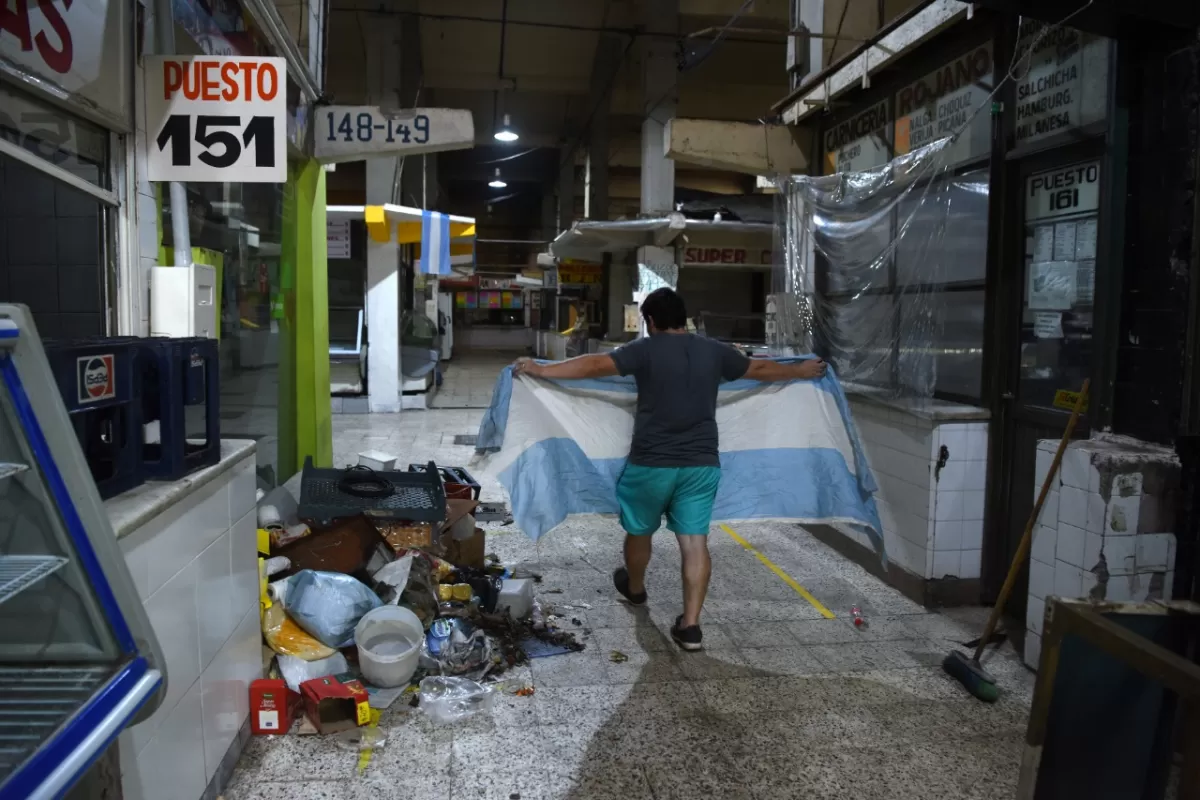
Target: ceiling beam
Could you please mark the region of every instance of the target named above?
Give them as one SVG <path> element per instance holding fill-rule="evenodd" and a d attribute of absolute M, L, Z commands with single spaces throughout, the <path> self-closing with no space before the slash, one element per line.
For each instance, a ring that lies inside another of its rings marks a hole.
<path fill-rule="evenodd" d="M 665 135 L 666 156 L 677 162 L 753 175 L 788 174 L 807 172 L 808 160 L 804 152 L 794 139 L 792 131 L 786 126 L 709 120 L 677 118 L 669 121 Z"/>

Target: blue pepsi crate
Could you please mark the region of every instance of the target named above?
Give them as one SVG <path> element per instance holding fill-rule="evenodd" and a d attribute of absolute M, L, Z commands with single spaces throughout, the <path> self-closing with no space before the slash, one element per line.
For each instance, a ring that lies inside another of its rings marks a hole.
<path fill-rule="evenodd" d="M 146 432 L 140 454 L 142 470 L 148 479 L 165 481 L 176 480 L 199 469 L 216 464 L 220 457 L 219 381 L 219 352 L 217 340 L 206 338 L 169 338 L 156 337 L 137 340 L 142 422 Z"/>
<path fill-rule="evenodd" d="M 136 375 L 138 355 L 133 337 L 95 337 L 86 339 L 45 341 L 44 349 L 88 466 L 101 497 L 107 499 L 142 484 L 146 478 L 141 469 L 140 445 L 142 438 L 140 395 Z"/>

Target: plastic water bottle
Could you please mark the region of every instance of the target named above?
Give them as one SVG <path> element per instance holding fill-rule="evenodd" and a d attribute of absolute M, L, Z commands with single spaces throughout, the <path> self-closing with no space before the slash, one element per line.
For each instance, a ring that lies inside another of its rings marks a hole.
<path fill-rule="evenodd" d="M 865 624 L 865 619 L 859 607 L 856 605 L 851 607 L 851 613 L 853 620 L 854 627 L 863 627 Z"/>

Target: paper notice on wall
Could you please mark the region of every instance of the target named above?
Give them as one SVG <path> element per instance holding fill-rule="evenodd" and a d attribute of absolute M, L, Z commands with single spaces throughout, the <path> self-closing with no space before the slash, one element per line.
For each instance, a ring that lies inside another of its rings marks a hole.
<path fill-rule="evenodd" d="M 1053 260 L 1054 240 L 1054 225 L 1042 225 L 1034 228 L 1033 257 L 1033 262 L 1047 262 Z"/>
<path fill-rule="evenodd" d="M 1074 260 L 1096 259 L 1098 228 L 1097 220 L 1093 219 L 1083 220 L 1077 223 Z"/>
<path fill-rule="evenodd" d="M 1038 339 L 1063 339 L 1062 320 L 1062 312 L 1034 312 L 1034 336 Z"/>
<path fill-rule="evenodd" d="M 1028 308 L 1035 310 L 1069 310 L 1075 302 L 1077 276 L 1075 263 L 1070 261 L 1053 261 L 1031 264 L 1029 273 L 1028 294 Z"/>
<path fill-rule="evenodd" d="M 1076 263 L 1076 302 L 1080 305 L 1090 305 L 1094 303 L 1095 265 L 1095 260 L 1081 260 Z"/>
<path fill-rule="evenodd" d="M 1054 227 L 1054 261 L 1073 261 L 1075 257 L 1076 233 L 1076 222 L 1071 222 L 1057 223 Z"/>

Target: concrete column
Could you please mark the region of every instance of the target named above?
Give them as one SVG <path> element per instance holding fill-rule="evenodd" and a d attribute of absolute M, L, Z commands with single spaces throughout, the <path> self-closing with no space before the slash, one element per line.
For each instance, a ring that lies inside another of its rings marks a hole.
<path fill-rule="evenodd" d="M 658 37 L 648 37 L 642 40 L 643 54 L 642 90 L 644 119 L 642 127 L 641 164 L 641 197 L 640 210 L 643 215 L 660 214 L 674 210 L 674 162 L 665 156 L 664 133 L 667 122 L 675 116 L 678 95 L 675 45 L 671 40 Z M 645 22 L 648 29 L 655 31 L 675 31 L 678 27 L 678 0 L 647 0 Z"/>
<path fill-rule="evenodd" d="M 557 223 L 557 215 L 558 211 L 555 188 L 547 183 L 542 198 L 541 221 L 541 230 L 540 237 L 548 241 L 552 241 L 558 232 Z"/>
<path fill-rule="evenodd" d="M 401 303 L 399 251 L 393 230 L 387 242 L 376 242 L 368 237 L 366 318 L 368 329 L 368 404 L 371 412 L 394 413 L 401 409 L 399 313 Z M 367 72 L 365 79 L 370 103 L 399 108 L 401 23 L 399 17 L 380 15 L 369 17 L 370 26 L 366 42 Z M 366 201 L 368 205 L 381 205 L 395 202 L 397 158 L 381 157 L 366 160 Z"/>
<path fill-rule="evenodd" d="M 402 15 L 400 24 L 399 83 L 398 92 L 400 108 L 413 108 L 422 104 L 422 68 L 419 17 Z M 413 156 L 402 159 L 400 188 L 398 196 L 400 204 L 412 207 L 422 207 L 426 179 L 425 170 L 426 158 L 422 156 Z"/>
<path fill-rule="evenodd" d="M 588 134 L 589 180 L 589 219 L 607 220 L 609 216 L 609 180 L 610 116 L 611 96 L 609 89 L 618 70 L 624 48 L 620 39 L 612 35 L 602 35 L 598 41 L 593 66 L 589 93 L 588 106 L 593 112 Z"/>
<path fill-rule="evenodd" d="M 566 163 L 562 164 L 559 171 L 557 193 L 558 212 L 556 229 L 560 233 L 570 228 L 574 220 L 575 168 L 573 157 L 564 151 L 560 151 Z"/>

